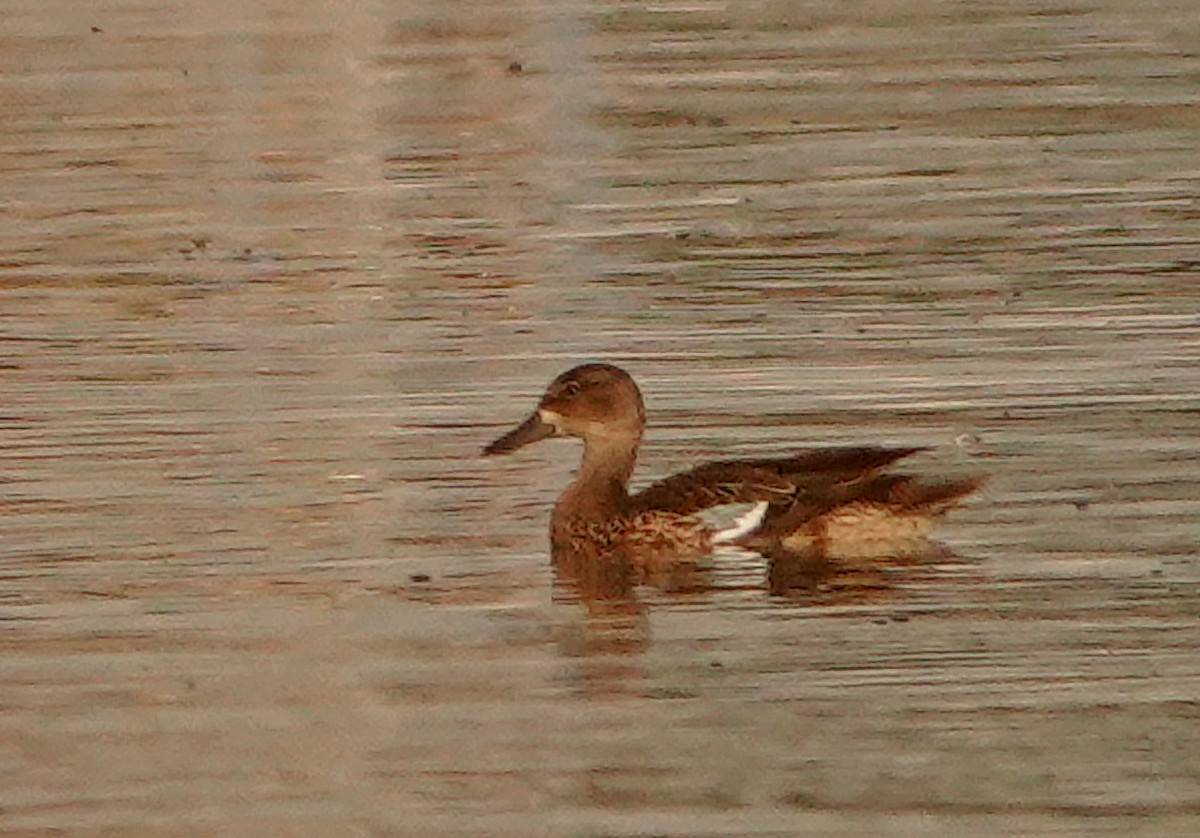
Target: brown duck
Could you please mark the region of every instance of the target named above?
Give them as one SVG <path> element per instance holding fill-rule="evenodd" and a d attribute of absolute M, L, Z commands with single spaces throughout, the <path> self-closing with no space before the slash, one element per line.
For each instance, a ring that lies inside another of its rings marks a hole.
<path fill-rule="evenodd" d="M 630 495 L 628 488 L 646 423 L 641 392 L 624 370 L 608 364 L 585 364 L 561 374 L 549 386 L 535 410 L 522 424 L 485 447 L 484 455 L 506 454 L 552 436 L 575 436 L 584 442 L 582 461 L 574 480 L 556 502 L 549 529 L 554 563 L 578 570 L 597 564 L 628 568 L 644 579 L 678 563 L 692 563 L 711 552 L 715 544 L 732 543 L 758 552 L 804 575 L 820 575 L 838 566 L 885 558 L 914 558 L 937 551 L 927 538 L 939 517 L 982 484 L 978 478 L 941 482 L 924 481 L 909 475 L 881 473 L 890 465 L 924 448 L 847 447 L 811 450 L 780 458 L 713 461 L 667 478 Z M 695 514 L 713 506 L 754 502 L 758 508 L 733 530 L 716 532 Z"/>

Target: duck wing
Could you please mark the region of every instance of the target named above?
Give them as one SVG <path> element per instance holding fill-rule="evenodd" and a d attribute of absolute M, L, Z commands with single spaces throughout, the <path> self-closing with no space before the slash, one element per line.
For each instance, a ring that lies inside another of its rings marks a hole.
<path fill-rule="evenodd" d="M 656 482 L 631 496 L 630 501 L 634 511 L 662 510 L 685 515 L 723 504 L 766 502 L 776 509 L 791 507 L 800 495 L 815 494 L 804 487 L 837 485 L 844 482 L 858 482 L 876 473 L 899 460 L 925 449 L 919 447 L 889 448 L 864 446 L 805 450 L 789 457 L 712 461 Z"/>
<path fill-rule="evenodd" d="M 878 474 L 858 480 L 821 484 L 815 483 L 800 488 L 790 505 L 769 507 L 760 525 L 753 531 L 734 540 L 739 546 L 769 554 L 777 540 L 804 529 L 810 524 L 819 525 L 822 518 L 838 514 L 841 509 L 853 515 L 869 509 L 896 516 L 919 516 L 927 518 L 932 522 L 982 486 L 986 479 L 980 476 L 951 480 L 927 480 L 914 475 Z"/>

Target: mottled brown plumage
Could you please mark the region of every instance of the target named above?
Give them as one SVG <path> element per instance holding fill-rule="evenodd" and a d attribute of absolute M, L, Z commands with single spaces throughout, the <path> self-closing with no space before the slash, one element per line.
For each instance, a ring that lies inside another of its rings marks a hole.
<path fill-rule="evenodd" d="M 974 480 L 930 484 L 911 476 L 882 474 L 885 468 L 923 448 L 852 447 L 811 450 L 780 458 L 713 461 L 659 481 L 630 496 L 628 489 L 646 420 L 640 391 L 627 372 L 607 364 L 588 364 L 566 371 L 552 382 L 530 418 L 483 449 L 486 455 L 503 454 L 551 436 L 576 436 L 585 443 L 579 472 L 555 504 L 550 530 L 552 555 L 557 565 L 579 573 L 600 563 L 611 576 L 626 568 L 631 577 L 653 578 L 681 563 L 694 563 L 712 551 L 714 532 L 694 514 L 719 504 L 767 503 L 761 525 L 734 541 L 778 561 L 814 561 L 818 564 L 874 556 L 913 555 L 940 515 L 980 484 Z"/>
<path fill-rule="evenodd" d="M 878 557 L 906 558 L 921 555 L 928 546 L 926 538 L 940 516 L 982 485 L 982 477 L 928 483 L 911 475 L 867 475 L 862 479 L 840 484 L 808 486 L 799 491 L 789 506 L 765 517 L 757 529 L 735 540 L 738 545 L 772 556 L 809 553 L 829 559 L 853 562 Z"/>
<path fill-rule="evenodd" d="M 723 504 L 767 502 L 773 506 L 792 503 L 799 489 L 816 481 L 833 485 L 867 476 L 924 449 L 905 448 L 850 447 L 808 451 L 785 458 L 733 460 L 709 462 L 659 481 L 634 494 L 631 499 L 634 508 L 641 510 L 665 509 L 683 514 L 689 514 Z"/>

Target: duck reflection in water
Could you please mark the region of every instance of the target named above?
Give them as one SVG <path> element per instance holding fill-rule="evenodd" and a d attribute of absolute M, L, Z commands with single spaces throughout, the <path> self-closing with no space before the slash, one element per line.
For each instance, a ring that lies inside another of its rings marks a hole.
<path fill-rule="evenodd" d="M 935 481 L 884 471 L 899 460 L 926 449 L 911 447 L 837 447 L 804 451 L 788 457 L 711 461 L 659 481 L 631 495 L 628 489 L 646 424 L 643 398 L 631 376 L 614 365 L 595 363 L 575 367 L 554 379 L 527 420 L 483 449 L 485 455 L 507 454 L 553 436 L 571 436 L 582 440 L 585 449 L 575 478 L 555 503 L 550 526 L 551 553 L 556 568 L 594 593 L 617 599 L 630 596 L 638 583 L 673 584 L 696 576 L 716 545 L 730 544 L 761 553 L 770 561 L 768 580 L 773 593 L 811 585 L 846 568 L 860 568 L 882 560 L 912 560 L 940 554 L 941 549 L 927 538 L 940 517 L 981 485 L 981 478 Z M 755 504 L 754 511 L 729 530 L 714 530 L 696 513 L 727 504 Z"/>

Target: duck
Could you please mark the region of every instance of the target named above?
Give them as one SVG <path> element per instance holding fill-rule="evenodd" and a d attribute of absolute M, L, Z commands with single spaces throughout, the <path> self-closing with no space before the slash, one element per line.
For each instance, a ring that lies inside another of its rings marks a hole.
<path fill-rule="evenodd" d="M 587 363 L 563 372 L 549 384 L 534 410 L 523 422 L 484 447 L 483 456 L 507 455 L 538 442 L 555 437 L 572 437 L 583 441 L 581 461 L 573 479 L 554 504 L 549 527 L 551 558 L 557 568 L 626 580 L 624 587 L 653 579 L 680 566 L 693 566 L 726 544 L 757 552 L 770 561 L 771 588 L 816 580 L 845 567 L 883 559 L 912 559 L 939 553 L 928 537 L 941 517 L 982 485 L 982 477 L 933 481 L 887 470 L 898 462 L 928 449 L 923 447 L 850 446 L 804 449 L 783 457 L 709 461 L 631 492 L 629 488 L 647 423 L 642 392 L 628 372 L 610 363 Z M 753 503 L 753 510 L 729 529 L 717 530 L 697 514 L 715 506 Z"/>

